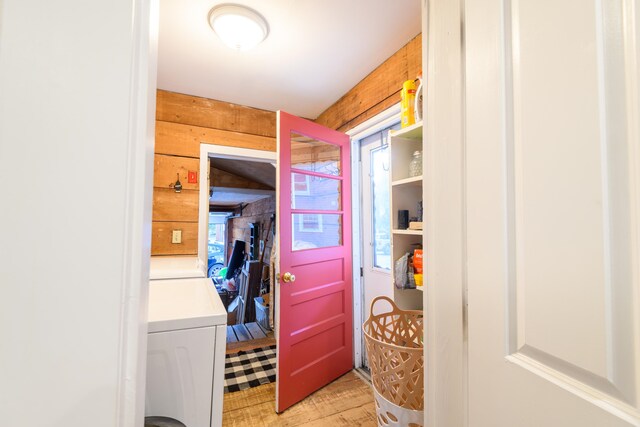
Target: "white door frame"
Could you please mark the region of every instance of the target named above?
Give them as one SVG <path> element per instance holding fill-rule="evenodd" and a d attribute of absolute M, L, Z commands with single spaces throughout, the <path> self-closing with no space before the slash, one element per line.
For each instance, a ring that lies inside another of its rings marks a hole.
<path fill-rule="evenodd" d="M 425 426 L 468 426 L 467 393 L 466 255 L 464 243 L 466 232 L 464 199 L 465 195 L 464 176 L 465 143 L 464 132 L 464 37 L 462 30 L 464 23 L 464 2 L 460 0 L 422 0 L 422 24 L 423 36 L 422 67 L 426 72 L 423 143 L 424 151 L 423 198 L 424 202 L 425 282 L 423 300 L 425 315 L 424 355 L 425 359 Z"/>
<path fill-rule="evenodd" d="M 159 13 L 159 0 L 136 0 L 134 4 L 131 39 L 133 47 L 130 83 L 129 131 L 127 137 L 130 149 L 127 170 L 130 191 L 125 194 L 129 208 L 125 213 L 129 226 L 124 237 L 126 267 L 123 273 L 122 309 L 120 319 L 121 325 L 118 376 L 118 385 L 116 425 L 121 426 L 142 425 L 144 418 L 146 379 L 149 283 L 152 216 L 157 78 L 157 49 Z"/>
<path fill-rule="evenodd" d="M 360 175 L 360 140 L 392 125 L 400 120 L 400 103 L 394 105 L 355 127 L 347 132 L 351 139 L 352 201 L 352 208 L 353 260 L 353 302 L 354 332 L 353 336 L 354 362 L 356 368 L 363 368 L 362 333 L 362 324 L 365 319 L 362 318 L 362 279 L 361 275 L 362 263 L 362 225 L 361 216 L 362 182 Z"/>
<path fill-rule="evenodd" d="M 200 146 L 200 175 L 199 198 L 198 247 L 198 263 L 201 267 L 205 278 L 207 273 L 208 252 L 207 249 L 208 235 L 209 193 L 209 177 L 208 162 L 209 158 L 220 158 L 270 163 L 273 164 L 277 162 L 277 153 L 273 151 L 260 150 L 201 143 Z"/>

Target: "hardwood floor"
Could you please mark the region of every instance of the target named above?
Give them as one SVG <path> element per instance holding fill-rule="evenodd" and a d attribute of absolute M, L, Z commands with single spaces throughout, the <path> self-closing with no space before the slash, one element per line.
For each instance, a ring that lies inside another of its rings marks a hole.
<path fill-rule="evenodd" d="M 256 348 L 270 346 L 276 344 L 276 342 L 273 331 L 264 331 L 257 323 L 253 322 L 251 323 L 228 326 L 227 327 L 226 354 L 231 354 Z"/>
<path fill-rule="evenodd" d="M 227 343 L 231 343 L 235 342 L 266 338 L 275 336 L 274 335 L 273 331 L 266 331 L 255 322 L 248 322 L 250 323 L 231 325 L 227 326 L 227 337 L 226 339 Z"/>
<path fill-rule="evenodd" d="M 282 414 L 275 414 L 275 383 L 268 384 L 242 391 L 224 395 L 223 426 L 245 427 L 264 426 L 310 426 L 314 427 L 359 426 L 377 426 L 373 394 L 369 384 L 351 371 L 287 410 Z"/>
<path fill-rule="evenodd" d="M 231 342 L 227 343 L 226 348 L 225 354 L 232 354 L 236 353 L 240 351 L 245 351 L 253 349 L 263 347 L 267 347 L 276 344 L 276 339 L 272 337 L 268 338 L 255 339 L 247 341 L 237 342 Z"/>

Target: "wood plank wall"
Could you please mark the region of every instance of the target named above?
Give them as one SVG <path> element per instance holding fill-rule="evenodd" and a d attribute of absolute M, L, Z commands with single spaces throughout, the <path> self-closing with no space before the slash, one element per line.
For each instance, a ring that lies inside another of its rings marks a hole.
<path fill-rule="evenodd" d="M 421 34 L 419 34 L 378 67 L 325 111 L 314 121 L 325 126 L 345 132 L 390 107 L 400 102 L 400 93 L 404 80 L 415 79 L 422 68 L 422 41 Z"/>
<path fill-rule="evenodd" d="M 210 178 L 211 186 L 216 187 L 249 189 L 268 190 L 275 190 L 271 187 L 248 179 L 222 170 L 211 167 Z"/>
<path fill-rule="evenodd" d="M 276 151 L 276 116 L 274 112 L 203 98 L 158 90 L 157 97 L 152 251 L 152 255 L 197 255 L 198 194 L 199 184 L 188 184 L 187 171 L 198 172 L 198 182 L 203 181 L 199 169 L 199 152 L 201 143 Z M 315 121 L 325 126 L 343 131 L 347 131 L 400 101 L 400 90 L 404 81 L 417 76 L 421 69 L 422 41 L 419 34 L 378 67 L 319 116 Z M 182 229 L 183 244 L 171 244 L 172 229 Z M 183 185 L 182 193 L 175 193 L 169 186 L 175 181 L 177 172 Z"/>
<path fill-rule="evenodd" d="M 234 215 L 242 215 L 229 220 L 228 225 L 228 241 L 227 253 L 231 253 L 235 240 L 242 240 L 246 242 L 248 251 L 248 246 L 250 241 L 251 231 L 250 223 L 260 223 L 260 240 L 263 240 L 266 235 L 265 231 L 269 226 L 271 215 L 275 213 L 275 196 L 271 196 L 246 205 L 243 209 L 241 213 L 239 209 L 234 210 Z M 269 262 L 273 240 L 273 237 L 270 233 L 265 246 L 265 255 L 264 260 L 267 265 Z"/>
<path fill-rule="evenodd" d="M 199 168 L 200 144 L 204 143 L 218 145 L 275 151 L 276 117 L 274 112 L 218 101 L 159 90 L 157 94 L 156 129 L 152 238 L 152 255 L 197 255 L 198 203 L 199 184 L 208 178 L 205 173 L 202 177 Z M 171 244 L 172 231 L 176 229 L 182 230 L 182 244 Z M 169 186 L 176 181 L 178 172 L 184 189 L 178 194 Z M 188 171 L 198 172 L 198 184 L 188 184 L 187 176 Z"/>

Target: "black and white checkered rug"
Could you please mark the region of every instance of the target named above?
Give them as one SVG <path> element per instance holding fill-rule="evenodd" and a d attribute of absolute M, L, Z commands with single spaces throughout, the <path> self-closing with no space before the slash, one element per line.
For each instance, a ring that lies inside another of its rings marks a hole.
<path fill-rule="evenodd" d="M 241 351 L 236 354 L 230 354 L 226 355 L 225 368 L 225 376 L 224 393 L 229 393 L 246 389 L 260 385 L 274 382 L 276 378 L 276 345 L 245 351 Z"/>

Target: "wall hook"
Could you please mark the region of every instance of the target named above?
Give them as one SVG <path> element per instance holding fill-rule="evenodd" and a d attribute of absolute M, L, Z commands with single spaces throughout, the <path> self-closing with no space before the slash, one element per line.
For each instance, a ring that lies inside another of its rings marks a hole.
<path fill-rule="evenodd" d="M 174 190 L 176 193 L 180 193 L 182 189 L 182 185 L 179 179 L 179 173 L 177 173 L 177 180 L 173 185 Z"/>

